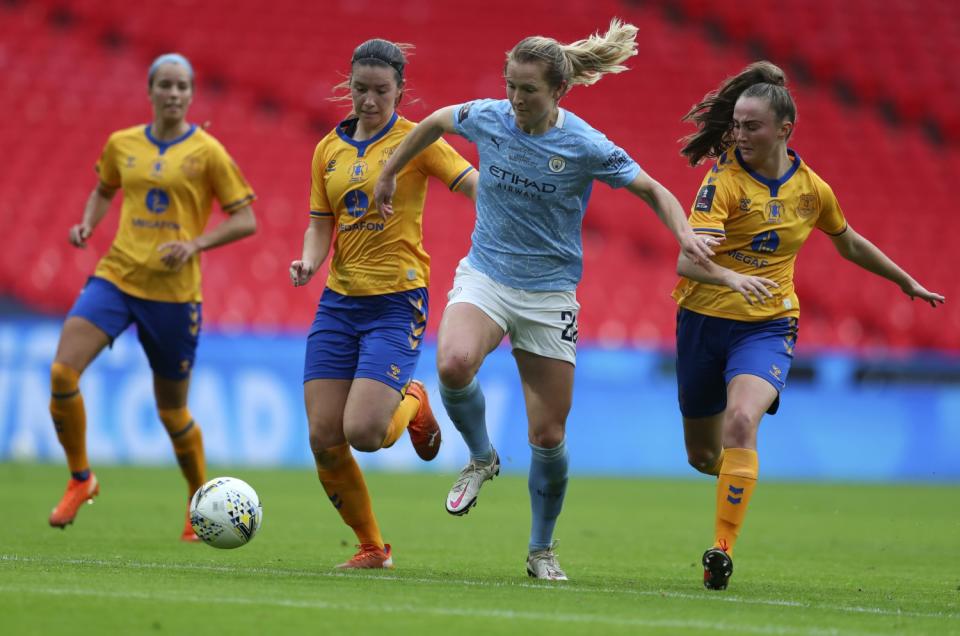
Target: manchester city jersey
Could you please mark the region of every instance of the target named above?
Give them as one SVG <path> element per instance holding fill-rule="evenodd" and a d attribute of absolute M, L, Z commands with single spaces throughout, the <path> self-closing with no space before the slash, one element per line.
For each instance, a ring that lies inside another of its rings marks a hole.
<path fill-rule="evenodd" d="M 443 140 L 433 143 L 400 171 L 393 200 L 394 214 L 385 221 L 372 203 L 374 187 L 384 165 L 415 124 L 394 114 L 388 124 L 373 137 L 364 141 L 356 141 L 350 136 L 358 120 L 346 120 L 320 141 L 315 150 L 312 167 L 311 218 L 333 218 L 336 225 L 334 252 L 327 282 L 329 288 L 343 295 L 360 296 L 394 293 L 428 286 L 430 260 L 422 245 L 422 219 L 429 175 L 437 177 L 455 192 L 474 168 Z"/>
<path fill-rule="evenodd" d="M 621 149 L 574 114 L 560 108 L 557 124 L 542 135 L 529 135 L 517 127 L 511 105 L 508 100 L 478 100 L 458 106 L 454 112 L 455 130 L 478 146 L 480 175 L 477 202 L 477 217 L 468 259 L 472 266 L 501 284 L 528 291 L 567 291 L 574 290 L 582 275 L 582 251 L 581 226 L 594 179 L 598 179 L 613 187 L 624 187 L 640 173 L 640 167 Z"/>
<path fill-rule="evenodd" d="M 742 274 L 769 278 L 780 285 L 770 290 L 774 297 L 763 303 L 749 304 L 740 293 L 725 286 L 706 284 L 682 278 L 672 294 L 680 306 L 699 313 L 722 318 L 751 321 L 799 316 L 799 302 L 792 283 L 797 252 L 815 227 L 831 235 L 838 235 L 846 231 L 846 222 L 836 197 L 827 183 L 817 175 L 791 150 L 787 151 L 793 162 L 787 173 L 777 180 L 767 179 L 750 168 L 733 147 L 721 156 L 705 177 L 692 208 L 689 220 L 695 233 L 726 237 L 725 242 L 715 249 L 715 263 Z"/>
<path fill-rule="evenodd" d="M 160 260 L 164 255 L 157 248 L 165 242 L 192 240 L 202 233 L 210 216 L 213 198 L 217 199 L 225 212 L 232 213 L 254 200 L 255 196 L 235 163 L 216 139 L 194 125 L 182 136 L 171 141 L 159 141 L 151 135 L 151 125 L 141 125 L 112 133 L 96 166 L 101 182 L 112 188 L 122 188 L 123 199 L 118 230 L 107 254 L 99 261 L 94 274 L 111 282 L 124 292 L 136 297 L 163 302 L 201 302 L 200 256 L 196 255 L 178 271 L 173 271 Z"/>

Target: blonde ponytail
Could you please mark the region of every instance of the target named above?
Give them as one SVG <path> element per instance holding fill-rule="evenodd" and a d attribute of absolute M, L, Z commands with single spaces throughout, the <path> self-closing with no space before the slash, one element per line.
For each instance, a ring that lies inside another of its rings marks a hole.
<path fill-rule="evenodd" d="M 523 39 L 508 52 L 506 62 L 544 62 L 546 69 L 546 79 L 551 86 L 558 86 L 566 82 L 567 86 L 595 84 L 604 74 L 624 72 L 628 68 L 621 63 L 637 53 L 636 37 L 639 29 L 614 17 L 610 23 L 608 31 L 602 36 L 598 33 L 569 44 L 561 44 L 551 37 L 533 36 Z"/>

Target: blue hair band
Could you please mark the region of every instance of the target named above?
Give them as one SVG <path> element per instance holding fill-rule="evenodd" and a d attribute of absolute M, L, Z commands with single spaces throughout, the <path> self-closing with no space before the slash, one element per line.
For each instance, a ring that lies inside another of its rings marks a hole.
<path fill-rule="evenodd" d="M 167 63 L 177 64 L 185 68 L 192 82 L 194 78 L 194 72 L 191 63 L 182 55 L 178 53 L 167 53 L 159 56 L 153 61 L 149 68 L 148 75 L 148 84 L 152 82 L 154 76 L 161 65 Z"/>

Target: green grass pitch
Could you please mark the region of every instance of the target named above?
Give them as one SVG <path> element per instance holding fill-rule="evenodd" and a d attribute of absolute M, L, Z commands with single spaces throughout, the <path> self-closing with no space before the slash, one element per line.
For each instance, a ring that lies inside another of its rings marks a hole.
<path fill-rule="evenodd" d="M 230 552 L 178 541 L 186 495 L 176 468 L 98 468 L 102 491 L 95 504 L 82 507 L 76 523 L 63 531 L 48 527 L 46 518 L 67 480 L 63 466 L 0 464 L 4 520 L 0 525 L 0 634 L 39 634 L 419 634 L 593 634 L 960 634 L 960 507 L 956 486 L 759 483 L 737 552 L 729 591 L 704 591 L 699 557 L 712 538 L 714 488 L 709 478 L 672 481 L 573 477 L 557 531 L 560 561 L 572 581 L 553 585 L 526 578 L 524 563 L 530 511 L 524 476 L 502 476 L 485 486 L 477 508 L 461 519 L 447 515 L 442 502 L 453 475 L 372 473 L 367 479 L 386 540 L 394 545 L 396 567 L 393 571 L 338 573 L 331 566 L 352 556 L 354 539 L 327 501 L 312 470 L 211 469 L 210 475 L 229 474 L 249 481 L 258 491 L 264 504 L 264 525 L 252 544 Z"/>

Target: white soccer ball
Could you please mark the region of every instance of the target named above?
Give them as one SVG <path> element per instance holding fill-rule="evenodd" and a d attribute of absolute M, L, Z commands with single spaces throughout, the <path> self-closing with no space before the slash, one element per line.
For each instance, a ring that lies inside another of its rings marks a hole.
<path fill-rule="evenodd" d="M 217 548 L 232 549 L 246 544 L 256 535 L 262 524 L 262 507 L 257 494 L 251 486 L 240 479 L 229 477 L 218 477 L 207 482 L 196 491 L 190 501 L 190 518 L 193 529 L 197 536 L 207 544 Z"/>

